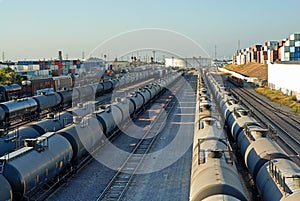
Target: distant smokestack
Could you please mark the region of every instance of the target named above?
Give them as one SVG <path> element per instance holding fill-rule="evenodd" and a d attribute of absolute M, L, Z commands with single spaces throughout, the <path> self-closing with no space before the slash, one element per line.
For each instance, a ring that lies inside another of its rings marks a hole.
<path fill-rule="evenodd" d="M 60 60 L 64 59 L 62 57 L 62 51 L 59 51 L 58 54 L 58 59 Z"/>

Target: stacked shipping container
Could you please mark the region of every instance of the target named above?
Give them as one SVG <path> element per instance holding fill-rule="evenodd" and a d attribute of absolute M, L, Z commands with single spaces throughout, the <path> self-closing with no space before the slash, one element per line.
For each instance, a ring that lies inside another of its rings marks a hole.
<path fill-rule="evenodd" d="M 266 42 L 262 45 L 254 45 L 253 47 L 245 49 L 239 50 L 234 54 L 233 58 L 233 62 L 236 64 L 240 65 L 252 62 L 262 63 L 263 64 L 272 63 L 276 61 L 300 61 L 300 33 L 296 33 L 291 35 L 286 39 L 279 41 L 274 41 Z"/>

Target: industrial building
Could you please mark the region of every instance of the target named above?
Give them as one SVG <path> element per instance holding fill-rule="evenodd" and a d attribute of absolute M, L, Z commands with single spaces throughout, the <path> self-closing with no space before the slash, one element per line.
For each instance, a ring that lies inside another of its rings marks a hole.
<path fill-rule="evenodd" d="M 300 63 L 291 63 L 287 64 L 284 62 L 277 62 L 275 63 L 270 63 L 268 66 L 268 81 L 269 87 L 273 88 L 271 89 L 281 90 L 284 94 L 289 95 L 295 95 L 297 96 L 297 100 L 300 100 L 300 83 L 299 79 L 300 71 Z"/>

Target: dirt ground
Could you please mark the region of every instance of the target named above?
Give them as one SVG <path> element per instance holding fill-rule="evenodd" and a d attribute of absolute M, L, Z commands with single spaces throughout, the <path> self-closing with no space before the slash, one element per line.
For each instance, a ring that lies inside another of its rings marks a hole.
<path fill-rule="evenodd" d="M 249 63 L 244 65 L 239 65 L 231 64 L 227 66 L 223 67 L 226 69 L 234 71 L 244 75 L 252 77 L 256 77 L 258 78 L 267 80 L 268 78 L 268 66 L 267 64 L 253 63 Z"/>

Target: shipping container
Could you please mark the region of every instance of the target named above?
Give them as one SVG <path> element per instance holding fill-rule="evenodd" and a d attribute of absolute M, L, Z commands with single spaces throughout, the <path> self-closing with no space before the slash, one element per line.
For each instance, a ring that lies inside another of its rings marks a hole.
<path fill-rule="evenodd" d="M 293 53 L 295 52 L 295 47 L 290 47 L 290 52 Z"/>
<path fill-rule="evenodd" d="M 284 55 L 284 59 L 285 61 L 289 61 L 290 55 L 290 53 L 289 52 L 285 52 Z"/>
<path fill-rule="evenodd" d="M 295 41 L 295 47 L 300 47 L 300 41 Z"/>
<path fill-rule="evenodd" d="M 291 35 L 290 34 L 290 39 L 293 40 L 298 41 L 296 40 L 300 40 L 300 33 L 295 33 Z"/>
<path fill-rule="evenodd" d="M 295 46 L 295 41 L 294 40 L 290 40 L 290 46 Z"/>
<path fill-rule="evenodd" d="M 295 53 L 294 52 L 290 52 L 290 58 L 294 58 L 295 57 Z"/>
<path fill-rule="evenodd" d="M 285 42 L 285 46 L 290 46 L 290 40 L 288 40 Z"/>
<path fill-rule="evenodd" d="M 286 41 L 279 41 L 279 47 L 280 47 L 284 46 L 285 42 Z"/>
<path fill-rule="evenodd" d="M 284 46 L 284 52 L 290 52 L 290 46 Z"/>

